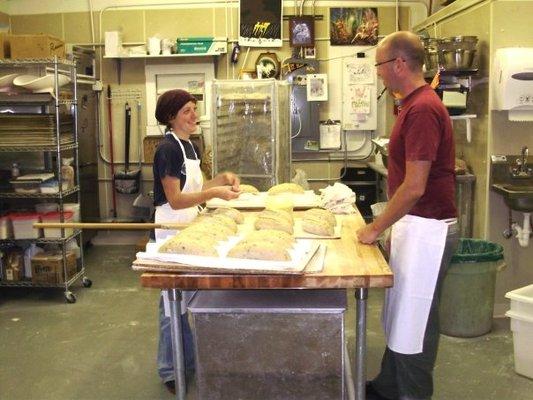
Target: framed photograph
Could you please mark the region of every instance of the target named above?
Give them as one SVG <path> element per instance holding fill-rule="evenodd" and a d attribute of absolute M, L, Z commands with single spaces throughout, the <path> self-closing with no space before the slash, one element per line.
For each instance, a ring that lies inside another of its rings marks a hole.
<path fill-rule="evenodd" d="M 239 0 L 239 46 L 262 47 L 282 47 L 282 0 Z"/>
<path fill-rule="evenodd" d="M 293 16 L 289 17 L 289 42 L 291 47 L 310 47 L 314 46 L 314 16 L 307 16 Z"/>
<path fill-rule="evenodd" d="M 257 77 L 257 73 L 255 69 L 241 69 L 239 73 L 239 79 L 247 80 L 252 79 L 256 79 Z"/>
<path fill-rule="evenodd" d="M 307 92 L 307 101 L 328 101 L 328 89 L 327 74 L 307 74 L 307 87 L 306 85 Z"/>
<path fill-rule="evenodd" d="M 315 59 L 316 57 L 316 48 L 314 47 L 305 47 L 304 50 L 304 58 L 309 59 Z"/>
<path fill-rule="evenodd" d="M 375 46 L 378 41 L 378 29 L 379 25 L 377 8 L 330 8 L 330 45 Z"/>

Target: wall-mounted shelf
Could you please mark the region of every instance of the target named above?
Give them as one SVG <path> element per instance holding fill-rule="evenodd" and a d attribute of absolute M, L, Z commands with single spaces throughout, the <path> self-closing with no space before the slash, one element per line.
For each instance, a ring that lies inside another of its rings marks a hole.
<path fill-rule="evenodd" d="M 199 57 L 218 56 L 227 52 L 211 52 L 209 53 L 182 53 L 166 55 L 161 54 L 159 55 L 140 54 L 136 54 L 120 56 L 104 56 L 105 59 L 121 59 L 119 60 L 128 59 L 142 59 L 161 58 L 165 58 L 188 57 Z"/>
<path fill-rule="evenodd" d="M 467 142 L 470 143 L 471 141 L 471 119 L 473 119 L 477 118 L 477 114 L 462 114 L 464 115 L 460 115 L 450 116 L 453 122 L 453 120 L 464 120 L 466 124 L 466 134 Z"/>

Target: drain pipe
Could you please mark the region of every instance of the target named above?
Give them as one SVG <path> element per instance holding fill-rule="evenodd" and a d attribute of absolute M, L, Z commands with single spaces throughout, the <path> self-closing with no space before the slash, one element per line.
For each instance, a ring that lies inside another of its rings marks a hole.
<path fill-rule="evenodd" d="M 531 226 L 530 213 L 524 213 L 524 217 L 523 228 L 517 223 L 513 223 L 512 227 L 516 232 L 516 238 L 518 239 L 520 246 L 524 247 L 528 247 L 531 230 Z"/>

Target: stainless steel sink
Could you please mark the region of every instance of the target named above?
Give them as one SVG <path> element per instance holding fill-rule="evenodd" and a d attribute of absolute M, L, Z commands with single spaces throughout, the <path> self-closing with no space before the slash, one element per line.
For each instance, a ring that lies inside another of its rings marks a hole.
<path fill-rule="evenodd" d="M 533 212 L 533 185 L 525 185 L 505 183 L 498 184 L 493 184 L 492 187 L 494 191 L 502 195 L 507 206 L 514 210 L 524 212 Z"/>

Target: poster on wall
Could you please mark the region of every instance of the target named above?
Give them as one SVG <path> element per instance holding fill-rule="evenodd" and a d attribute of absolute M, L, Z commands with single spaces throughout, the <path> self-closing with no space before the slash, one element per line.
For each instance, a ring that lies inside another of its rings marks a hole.
<path fill-rule="evenodd" d="M 260 47 L 282 47 L 282 0 L 240 0 L 239 15 L 239 45 L 243 46 Z"/>
<path fill-rule="evenodd" d="M 330 45 L 337 45 L 368 46 L 376 45 L 378 41 L 378 28 L 379 24 L 377 8 L 330 8 Z"/>

